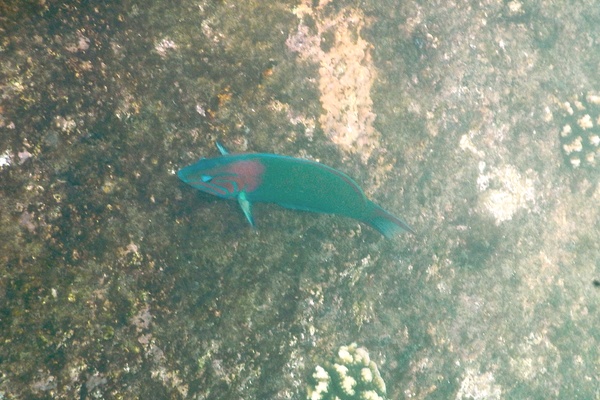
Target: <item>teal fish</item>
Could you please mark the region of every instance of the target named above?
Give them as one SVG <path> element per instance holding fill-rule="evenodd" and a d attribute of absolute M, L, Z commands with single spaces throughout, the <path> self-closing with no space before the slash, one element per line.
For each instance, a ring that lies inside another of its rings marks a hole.
<path fill-rule="evenodd" d="M 273 154 L 250 153 L 244 154 L 230 154 L 218 143 L 216 144 L 222 155 L 214 158 L 205 158 L 178 171 L 178 177 L 184 182 L 201 191 L 226 199 L 236 199 L 250 224 L 255 226 L 252 214 L 252 204 L 258 202 L 274 203 L 286 208 L 315 212 L 341 215 L 358 220 L 374 228 L 389 238 L 398 233 L 405 232 L 415 233 L 404 221 L 388 212 L 368 199 L 358 184 L 345 174 L 328 166 L 309 160 Z"/>

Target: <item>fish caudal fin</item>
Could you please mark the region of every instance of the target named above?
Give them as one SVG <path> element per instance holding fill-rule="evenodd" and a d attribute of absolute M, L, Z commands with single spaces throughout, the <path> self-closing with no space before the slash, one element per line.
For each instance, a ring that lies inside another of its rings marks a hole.
<path fill-rule="evenodd" d="M 397 234 L 405 232 L 415 233 L 411 227 L 406 222 L 386 211 L 382 208 L 374 203 L 371 202 L 371 211 L 368 219 L 365 219 L 364 222 L 380 232 L 387 238 L 391 238 Z"/>

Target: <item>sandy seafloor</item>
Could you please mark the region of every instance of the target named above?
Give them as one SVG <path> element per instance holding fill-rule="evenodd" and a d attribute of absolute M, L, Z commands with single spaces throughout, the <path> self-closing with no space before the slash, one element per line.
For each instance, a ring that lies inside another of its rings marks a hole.
<path fill-rule="evenodd" d="M 305 1 L 131 1 L 109 2 L 37 0 L 2 3 L 0 10 L 0 399 L 302 399 L 315 366 L 332 358 L 339 346 L 355 342 L 366 348 L 380 369 L 390 399 L 600 399 L 600 187 L 600 157 L 589 156 L 600 110 L 592 97 L 600 91 L 600 9 L 595 1 Z M 204 156 L 216 155 L 217 139 L 234 151 L 271 152 L 317 160 L 344 171 L 361 183 L 369 197 L 407 220 L 418 233 L 389 240 L 354 220 L 256 205 L 257 230 L 249 228 L 237 204 L 202 194 L 178 181 L 174 171 Z M 566 143 L 560 132 L 569 123 L 586 137 Z"/>

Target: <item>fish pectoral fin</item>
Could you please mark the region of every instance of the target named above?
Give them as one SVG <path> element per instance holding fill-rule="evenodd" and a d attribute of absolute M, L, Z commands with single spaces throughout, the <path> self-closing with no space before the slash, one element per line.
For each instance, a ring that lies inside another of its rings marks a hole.
<path fill-rule="evenodd" d="M 221 143 L 217 142 L 216 141 L 216 145 L 218 149 L 222 155 L 226 155 L 230 153 L 227 150 Z"/>
<path fill-rule="evenodd" d="M 237 195 L 238 202 L 246 218 L 252 227 L 255 227 L 254 219 L 253 219 L 251 207 L 251 203 L 247 200 L 245 192 L 241 191 L 243 192 L 240 192 L 238 196 Z"/>

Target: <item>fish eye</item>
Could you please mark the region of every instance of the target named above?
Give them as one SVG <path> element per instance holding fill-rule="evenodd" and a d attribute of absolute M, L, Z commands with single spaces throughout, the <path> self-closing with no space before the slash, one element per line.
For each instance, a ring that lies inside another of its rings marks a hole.
<path fill-rule="evenodd" d="M 202 181 L 205 182 L 210 182 L 213 178 L 213 177 L 208 175 L 205 175 L 201 176 Z"/>

